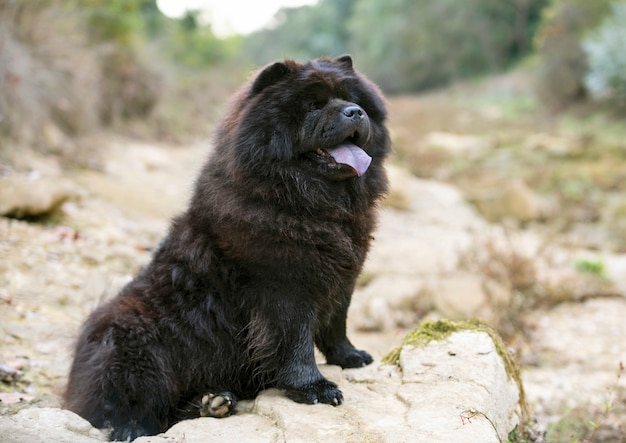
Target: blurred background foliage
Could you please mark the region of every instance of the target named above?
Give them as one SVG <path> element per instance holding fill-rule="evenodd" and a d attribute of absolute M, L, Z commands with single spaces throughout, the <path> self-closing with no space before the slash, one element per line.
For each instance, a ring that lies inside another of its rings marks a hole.
<path fill-rule="evenodd" d="M 199 11 L 189 11 L 179 19 L 164 16 L 154 0 L 0 0 L 0 150 L 7 149 L 8 140 L 43 146 L 51 130 L 76 138 L 109 126 L 152 136 L 179 139 L 205 134 L 221 111 L 221 104 L 251 69 L 285 56 L 301 60 L 322 55 L 353 54 L 358 67 L 390 94 L 408 94 L 441 87 L 462 79 L 473 79 L 521 65 L 531 66 L 535 73 L 535 94 L 549 108 L 562 109 L 593 96 L 609 108 L 622 109 L 626 100 L 626 51 L 622 50 L 626 36 L 626 7 L 623 1 L 597 0 L 393 0 L 322 0 L 311 6 L 280 9 L 271 26 L 248 35 L 218 38 Z"/>
<path fill-rule="evenodd" d="M 607 99 L 615 106 L 622 109 L 626 108 L 626 58 L 622 55 L 626 46 L 626 3 L 616 3 L 612 5 L 612 13 L 602 21 L 601 25 L 590 34 L 583 42 L 583 48 L 589 62 L 589 66 L 585 78 L 585 85 L 594 97 Z"/>

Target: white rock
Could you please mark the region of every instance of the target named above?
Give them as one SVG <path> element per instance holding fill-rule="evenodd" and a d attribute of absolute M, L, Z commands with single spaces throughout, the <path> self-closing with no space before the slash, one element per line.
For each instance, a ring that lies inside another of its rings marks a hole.
<path fill-rule="evenodd" d="M 400 360 L 403 384 L 399 391 L 401 398 L 411 406 L 407 419 L 409 425 L 417 434 L 424 436 L 417 441 L 427 441 L 431 443 L 454 441 L 484 443 L 505 441 L 508 434 L 519 423 L 518 410 L 519 391 L 515 382 L 508 374 L 491 338 L 484 332 L 463 331 L 452 334 L 447 340 L 430 342 L 427 346 L 415 348 L 405 347 L 401 353 Z"/>
<path fill-rule="evenodd" d="M 23 409 L 13 416 L 0 416 L 0 440 L 4 443 L 48 443 L 52 442 L 59 443 L 91 443 L 107 441 L 105 433 L 92 427 L 87 421 L 72 412 L 55 408 L 29 408 Z"/>
<path fill-rule="evenodd" d="M 0 215 L 7 215 L 19 217 L 45 215 L 57 209 L 63 202 L 80 196 L 81 192 L 77 186 L 67 179 L 57 177 L 53 178 L 49 177 L 45 178 L 36 176 L 31 177 L 15 174 L 5 177 L 0 177 Z"/>
<path fill-rule="evenodd" d="M 475 331 L 461 331 L 422 347 L 406 346 L 401 352 L 399 368 L 377 364 L 361 369 L 342 370 L 338 367 L 324 365 L 320 367 L 325 376 L 338 383 L 344 394 L 344 403 L 337 407 L 323 404 L 307 405 L 294 403 L 277 390 L 265 390 L 253 401 L 242 401 L 238 407 L 238 414 L 224 419 L 202 418 L 180 422 L 163 434 L 136 439 L 137 443 L 170 443 L 212 441 L 262 442 L 307 442 L 330 441 L 353 442 L 404 442 L 415 441 L 433 443 L 463 442 L 468 443 L 494 443 L 505 441 L 507 434 L 516 427 L 519 394 L 516 384 L 509 378 L 489 334 Z M 0 417 L 0 434 L 2 443 L 42 442 L 93 443 L 105 440 L 105 435 L 71 412 L 48 408 L 23 410 L 13 416 Z"/>
<path fill-rule="evenodd" d="M 260 416 L 246 413 L 231 416 L 227 419 L 201 418 L 181 422 L 175 425 L 166 432 L 157 436 L 141 437 L 135 440 L 136 443 L 163 443 L 168 442 L 175 443 L 188 442 L 186 443 L 219 441 L 228 441 L 242 443 L 273 442 L 284 442 L 282 431 L 275 426 L 272 422 Z"/>

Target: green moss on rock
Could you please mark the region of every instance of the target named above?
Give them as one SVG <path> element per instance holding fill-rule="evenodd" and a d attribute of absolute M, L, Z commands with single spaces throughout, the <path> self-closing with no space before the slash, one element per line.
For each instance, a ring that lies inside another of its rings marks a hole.
<path fill-rule="evenodd" d="M 529 423 L 529 408 L 526 400 L 524 388 L 522 383 L 519 365 L 508 350 L 506 345 L 496 330 L 489 324 L 479 319 L 471 319 L 467 321 L 451 321 L 446 319 L 435 321 L 422 321 L 417 328 L 407 334 L 403 341 L 402 345 L 394 349 L 382 359 L 383 364 L 399 365 L 399 361 L 402 348 L 408 345 L 420 347 L 426 345 L 432 341 L 439 341 L 444 340 L 452 334 L 456 332 L 468 330 L 471 331 L 483 332 L 489 335 L 493 342 L 497 352 L 504 364 L 507 375 L 511 379 L 516 383 L 519 391 L 519 402 L 521 414 L 521 428 L 524 428 L 524 424 Z"/>
<path fill-rule="evenodd" d="M 420 323 L 418 327 L 407 334 L 403 341 L 402 345 L 394 349 L 382 359 L 383 364 L 399 365 L 399 361 L 400 353 L 403 347 L 408 345 L 417 346 L 426 346 L 429 342 L 443 340 L 453 333 L 463 330 L 479 330 L 486 329 L 483 331 L 488 333 L 487 327 L 492 330 L 494 329 L 479 320 L 473 319 L 469 321 L 456 321 L 445 320 L 431 321 L 426 320 Z"/>

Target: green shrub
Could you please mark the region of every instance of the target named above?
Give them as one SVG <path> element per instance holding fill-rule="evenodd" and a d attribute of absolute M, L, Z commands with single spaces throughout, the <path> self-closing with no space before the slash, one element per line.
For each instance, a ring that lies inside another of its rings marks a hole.
<path fill-rule="evenodd" d="M 597 261 L 582 259 L 575 261 L 575 268 L 580 272 L 586 274 L 590 274 L 601 277 L 604 277 L 606 273 L 605 264 L 601 261 Z"/>

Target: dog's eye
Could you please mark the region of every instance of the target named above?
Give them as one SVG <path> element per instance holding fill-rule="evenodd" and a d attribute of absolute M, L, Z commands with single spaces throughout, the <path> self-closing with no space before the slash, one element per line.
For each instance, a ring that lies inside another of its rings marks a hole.
<path fill-rule="evenodd" d="M 308 111 L 313 111 L 318 110 L 324 107 L 326 103 L 325 101 L 319 100 L 313 100 L 306 103 L 305 106 Z"/>

